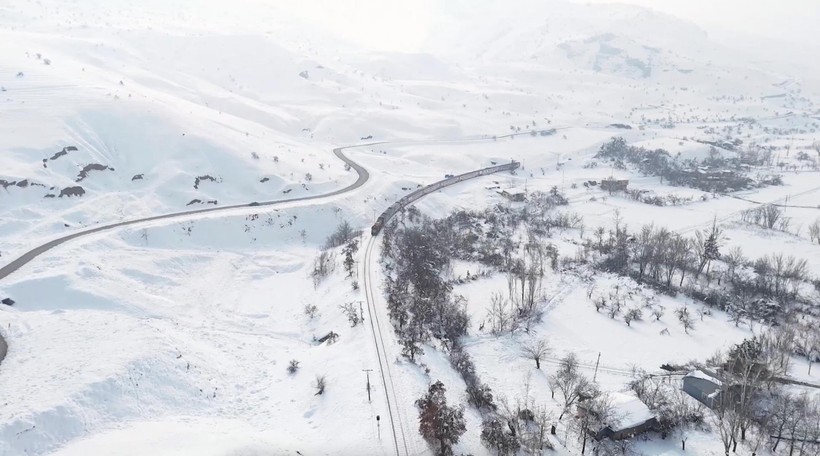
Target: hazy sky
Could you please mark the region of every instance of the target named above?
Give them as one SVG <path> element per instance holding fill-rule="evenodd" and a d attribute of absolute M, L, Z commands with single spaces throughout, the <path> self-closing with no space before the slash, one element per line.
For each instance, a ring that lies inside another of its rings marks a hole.
<path fill-rule="evenodd" d="M 451 9 L 460 7 L 473 8 L 477 3 L 497 3 L 514 9 L 518 0 L 476 0 L 472 1 L 430 0 L 276 0 L 279 5 L 296 13 L 300 16 L 357 44 L 376 50 L 413 52 L 419 48 L 434 25 L 444 3 Z M 721 36 L 725 39 L 728 33 L 743 33 L 792 42 L 801 42 L 812 47 L 820 47 L 820 0 L 568 0 L 577 3 L 620 3 L 633 4 L 651 8 L 691 21 L 709 31 L 712 36 Z"/>
<path fill-rule="evenodd" d="M 785 41 L 805 42 L 813 47 L 820 46 L 820 0 L 572 0 L 578 3 L 618 3 L 633 4 L 651 8 L 689 20 L 716 33 L 720 29 L 727 31 L 753 34 Z"/>

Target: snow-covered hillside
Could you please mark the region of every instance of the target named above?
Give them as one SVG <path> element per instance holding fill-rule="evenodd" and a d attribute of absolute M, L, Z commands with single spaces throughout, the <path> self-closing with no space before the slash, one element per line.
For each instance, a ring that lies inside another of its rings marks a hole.
<path fill-rule="evenodd" d="M 590 255 L 583 245 L 618 218 L 634 233 L 647 223 L 687 236 L 719 224 L 724 251 L 740 246 L 749 264 L 782 253 L 806 260 L 809 279 L 796 285 L 809 323 L 820 273 L 820 241 L 810 234 L 819 213 L 820 85 L 799 63 L 779 65 L 713 42 L 709 31 L 662 13 L 624 5 L 587 5 L 557 0 L 423 2 L 432 24 L 416 52 L 372 51 L 307 16 L 292 4 L 260 0 L 212 1 L 40 0 L 0 3 L 0 268 L 51 240 L 97 226 L 196 209 L 246 205 L 232 210 L 145 222 L 74 239 L 39 255 L 0 281 L 0 333 L 9 349 L 0 363 L 0 455 L 161 454 L 434 454 L 418 434 L 418 411 L 414 403 L 437 379 L 445 383 L 450 404 L 466 404 L 465 381 L 449 360 L 449 341 L 425 340 L 424 353 L 411 363 L 388 315 L 382 236 L 372 238 L 369 227 L 383 210 L 408 193 L 449 176 L 516 160 L 520 170 L 477 178 L 426 196 L 415 204 L 420 214 L 439 220 L 456 211 L 521 210 L 524 206 L 501 193 L 560 192 L 582 225 L 552 233 L 549 242 L 565 264 Z M 561 358 L 572 351 L 603 390 L 621 394 L 637 370 L 658 374 L 661 364 L 702 361 L 766 329 L 751 316 L 742 325 L 725 309 L 701 316 L 692 332 L 676 323 L 674 309 L 704 310 L 704 303 L 683 293 L 672 297 L 636 280 L 588 265 L 551 271 L 542 286 L 543 318 L 524 329 L 499 335 L 485 329 L 494 294 L 508 292 L 508 275 L 476 261 L 459 260 L 445 273 L 471 322 L 460 342 L 483 382 L 510 407 L 526 403 L 546 411 L 557 430 L 544 454 L 579 454 L 581 433 L 564 413 L 549 381 Z M 640 169 L 646 161 L 609 161 L 595 155 L 613 136 L 645 151 L 665 150 L 675 163 L 734 163 L 755 182 L 779 173 L 783 183 L 728 191 L 681 186 Z M 692 427 L 686 454 L 676 440 L 653 436 L 632 448 L 649 455 L 722 454 L 717 431 Z M 465 433 L 455 453 L 496 454 L 481 437 L 483 414 L 467 405 Z M 626 306 L 646 306 L 647 315 L 630 325 L 595 306 L 613 290 L 624 293 Z M 747 211 L 766 203 L 785 204 L 786 227 L 774 231 L 749 222 Z M 520 351 L 535 337 L 549 339 L 552 350 L 538 370 Z M 327 249 L 326 241 L 345 220 L 357 231 L 355 253 L 344 245 Z M 820 383 L 803 358 L 795 357 L 787 377 L 809 384 Z M 601 191 L 601 180 L 628 179 L 631 193 Z M 359 144 L 343 153 L 369 173 L 359 174 L 333 153 L 334 148 Z M 296 199 L 270 208 L 248 203 Z M 665 319 L 649 319 L 649 311 L 667 308 Z M 327 390 L 319 395 L 314 383 L 325 375 Z M 351 308 L 366 319 L 351 326 Z M 347 12 L 368 17 L 358 3 Z M 336 193 L 365 177 L 362 187 Z M 524 228 L 509 239 L 524 243 Z M 728 266 L 716 260 L 716 271 L 728 273 Z"/>

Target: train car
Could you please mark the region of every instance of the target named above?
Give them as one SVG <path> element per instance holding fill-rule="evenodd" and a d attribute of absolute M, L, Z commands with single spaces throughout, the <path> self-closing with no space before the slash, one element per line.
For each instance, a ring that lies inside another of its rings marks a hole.
<path fill-rule="evenodd" d="M 487 175 L 506 170 L 513 171 L 520 167 L 520 162 L 512 161 L 509 163 L 490 167 L 473 171 L 455 176 L 451 176 L 443 180 L 421 188 L 409 194 L 405 195 L 385 210 L 379 217 L 371 228 L 371 235 L 375 236 L 378 235 L 386 223 L 398 212 L 422 197 L 446 187 L 475 177 Z"/>

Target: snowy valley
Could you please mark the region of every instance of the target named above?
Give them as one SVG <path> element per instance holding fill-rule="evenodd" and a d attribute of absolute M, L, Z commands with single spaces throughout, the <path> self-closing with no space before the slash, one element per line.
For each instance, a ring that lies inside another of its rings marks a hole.
<path fill-rule="evenodd" d="M 0 455 L 393 455 L 455 454 L 656 455 L 817 455 L 820 446 L 820 217 L 820 81 L 817 64 L 715 41 L 707 29 L 653 10 L 625 5 L 523 0 L 514 7 L 495 1 L 420 2 L 430 10 L 424 37 L 413 51 L 367 46 L 286 2 L 39 0 L 0 5 Z M 307 3 L 353 28 L 410 6 L 316 1 Z M 514 169 L 461 178 L 466 173 L 507 164 Z M 415 200 L 413 192 L 459 180 Z"/>

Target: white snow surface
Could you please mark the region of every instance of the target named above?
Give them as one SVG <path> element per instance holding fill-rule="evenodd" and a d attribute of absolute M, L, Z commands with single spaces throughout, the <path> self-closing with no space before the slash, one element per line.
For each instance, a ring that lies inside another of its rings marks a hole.
<path fill-rule="evenodd" d="M 740 246 L 751 259 L 782 252 L 806 259 L 815 277 L 820 269 L 820 249 L 805 233 L 764 232 L 739 222 L 740 211 L 764 202 L 789 202 L 792 225 L 804 227 L 820 217 L 818 173 L 794 156 L 819 139 L 816 76 L 750 59 L 712 44 L 707 33 L 685 22 L 639 8 L 528 0 L 515 9 L 502 2 L 441 2 L 441 18 L 460 18 L 434 30 L 423 53 L 407 54 L 365 51 L 292 13 L 280 3 L 259 0 L 207 1 L 44 0 L 0 3 L 0 180 L 28 185 L 0 186 L 0 266 L 48 240 L 96 225 L 189 209 L 321 194 L 348 186 L 356 178 L 330 151 L 335 147 L 371 141 L 390 141 L 346 152 L 371 172 L 371 180 L 357 191 L 316 202 L 244 209 L 130 227 L 82 238 L 51 250 L 0 282 L 0 298 L 13 297 L 15 306 L 0 306 L 0 331 L 10 348 L 0 367 L 0 455 L 142 455 L 395 454 L 370 322 L 352 328 L 339 305 L 366 299 L 352 282 L 363 283 L 365 234 L 350 278 L 344 271 L 340 249 L 335 249 L 335 272 L 316 286 L 309 275 L 326 238 L 343 219 L 366 232 L 375 216 L 410 190 L 452 175 L 515 159 L 523 163 L 518 173 L 487 176 L 432 194 L 415 204 L 423 213 L 439 218 L 456 209 L 479 210 L 506 202 L 497 189 L 563 190 L 571 201 L 567 209 L 583 216 L 587 235 L 619 214 L 631 230 L 649 222 L 687 235 L 716 221 L 724 225 L 726 247 Z M 546 312 L 530 333 L 496 337 L 477 329 L 487 314 L 491 294 L 507 289 L 506 277 L 497 274 L 454 287 L 465 298 L 472 325 L 463 343 L 483 381 L 511 404 L 526 396 L 558 416 L 562 405 L 551 397 L 547 379 L 564 353 L 576 352 L 584 372 L 619 398 L 635 367 L 654 373 L 663 363 L 702 360 L 760 331 L 759 325 L 733 325 L 721 311 L 699 319 L 689 335 L 674 321 L 673 309 L 701 307 L 683 296 L 669 297 L 622 277 L 588 271 L 588 276 L 552 272 L 545 280 Z M 589 166 L 601 144 L 616 135 L 646 149 L 663 148 L 684 158 L 703 158 L 728 128 L 746 144 L 777 144 L 785 185 L 741 192 L 737 198 L 677 187 L 609 165 Z M 401 358 L 393 332 L 386 326 L 388 359 L 397 389 L 397 413 L 412 434 L 417 428 L 415 401 L 435 379 L 444 381 L 450 403 L 465 404 L 464 384 L 439 346 L 426 346 L 419 367 Z M 664 318 L 625 323 L 596 312 L 586 290 L 630 290 L 630 307 L 650 299 L 667 310 Z M 680 206 L 654 207 L 582 184 L 609 177 L 630 179 L 630 187 L 693 198 Z M 722 454 L 716 434 L 690 430 L 686 454 L 674 440 L 652 437 L 637 449 L 652 455 Z M 466 408 L 467 430 L 455 453 L 490 454 L 481 441 L 481 414 Z M 531 337 L 547 337 L 553 350 L 539 371 L 520 351 Z M 574 256 L 581 247 L 578 229 L 552 236 L 562 256 Z M 559 456 L 581 451 L 563 421 L 552 441 Z M 820 383 L 819 374 L 797 359 L 790 374 L 803 382 Z M 414 455 L 433 452 L 417 435 L 409 435 Z M 327 375 L 328 390 L 319 397 L 312 385 L 317 375 Z M 60 191 L 79 184 L 87 192 L 81 197 L 59 197 Z M 453 274 L 478 273 L 479 264 L 457 263 Z M 82 167 L 92 164 L 107 166 L 77 182 Z M 377 259 L 370 259 L 378 295 L 382 278 Z M 335 345 L 314 342 L 332 330 L 340 335 Z M 364 369 L 371 369 L 372 401 L 367 400 Z M 645 416 L 644 410 L 630 399 L 628 416 Z M 301 362 L 295 375 L 286 371 L 293 358 Z M 317 305 L 316 318 L 306 316 L 305 305 Z M 69 145 L 78 150 L 50 159 Z M 375 300 L 386 323 L 385 302 Z"/>

